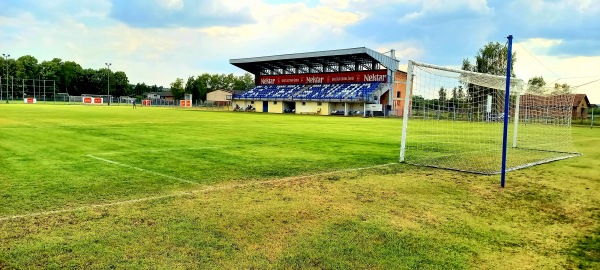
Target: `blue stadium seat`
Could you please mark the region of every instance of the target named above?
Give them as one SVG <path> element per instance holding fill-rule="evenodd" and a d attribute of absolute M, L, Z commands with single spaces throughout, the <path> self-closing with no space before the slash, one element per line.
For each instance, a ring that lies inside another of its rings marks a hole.
<path fill-rule="evenodd" d="M 302 85 L 259 85 L 239 95 L 235 95 L 234 98 L 239 99 L 282 99 L 305 100 L 361 100 L 370 95 L 379 87 L 380 83 L 351 83 L 329 84 L 317 84 L 308 86 Z"/>

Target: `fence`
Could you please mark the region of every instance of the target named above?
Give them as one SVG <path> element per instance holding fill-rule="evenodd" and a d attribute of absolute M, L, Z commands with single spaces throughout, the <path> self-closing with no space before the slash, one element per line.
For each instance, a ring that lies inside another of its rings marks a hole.
<path fill-rule="evenodd" d="M 40 102 L 54 101 L 56 94 L 56 82 L 52 80 L 21 79 L 9 77 L 0 77 L 0 102 L 10 102 L 12 103 L 17 102 L 22 103 L 24 98 L 33 98 Z"/>

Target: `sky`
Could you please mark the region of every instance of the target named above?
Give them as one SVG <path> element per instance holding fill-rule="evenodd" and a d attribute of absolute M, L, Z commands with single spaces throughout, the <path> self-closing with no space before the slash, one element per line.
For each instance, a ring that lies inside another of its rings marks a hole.
<path fill-rule="evenodd" d="M 407 60 L 413 60 L 459 69 L 464 58 L 473 59 L 479 49 L 489 42 L 506 43 L 507 35 L 513 35 L 517 60 L 515 66 L 516 76 L 526 81 L 532 76 L 543 76 L 547 83 L 566 83 L 577 87 L 577 92 L 587 94 L 591 102 L 600 104 L 600 6 L 600 0 L 320 0 L 299 1 L 289 0 L 51 0 L 0 0 L 0 53 L 10 54 L 14 58 L 29 54 L 41 61 L 60 58 L 64 61 L 75 61 L 85 68 L 102 69 L 108 61 L 114 71 L 125 71 L 131 83 L 142 83 L 168 86 L 177 78 L 186 78 L 204 73 L 231 73 L 242 75 L 244 71 L 230 64 L 228 59 L 361 47 L 367 47 L 384 53 L 394 48 L 402 69 L 406 68 Z"/>

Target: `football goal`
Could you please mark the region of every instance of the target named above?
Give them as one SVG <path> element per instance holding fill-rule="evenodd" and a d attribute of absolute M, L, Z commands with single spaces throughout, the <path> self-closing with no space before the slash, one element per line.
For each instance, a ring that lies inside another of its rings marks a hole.
<path fill-rule="evenodd" d="M 511 79 L 508 115 L 505 114 L 506 77 L 453 69 L 419 62 L 409 61 L 407 78 L 406 83 L 408 102 L 404 102 L 403 127 L 400 155 L 400 161 L 411 164 L 484 174 L 502 173 L 503 124 L 505 120 L 509 121 L 506 160 L 506 171 L 509 171 L 580 155 L 574 149 L 571 136 L 571 122 L 574 94 L 526 93 L 527 86 L 521 80 Z"/>

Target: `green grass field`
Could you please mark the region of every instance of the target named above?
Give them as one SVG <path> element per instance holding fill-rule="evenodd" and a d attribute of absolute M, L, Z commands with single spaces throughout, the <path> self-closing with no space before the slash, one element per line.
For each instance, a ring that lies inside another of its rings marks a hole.
<path fill-rule="evenodd" d="M 600 129 L 573 128 L 576 148 L 583 156 L 508 173 L 506 189 L 499 188 L 499 176 L 485 176 L 397 164 L 401 123 L 399 119 L 354 118 L 205 111 L 124 106 L 0 105 L 0 269 L 45 268 L 265 268 L 486 269 L 600 268 Z"/>

